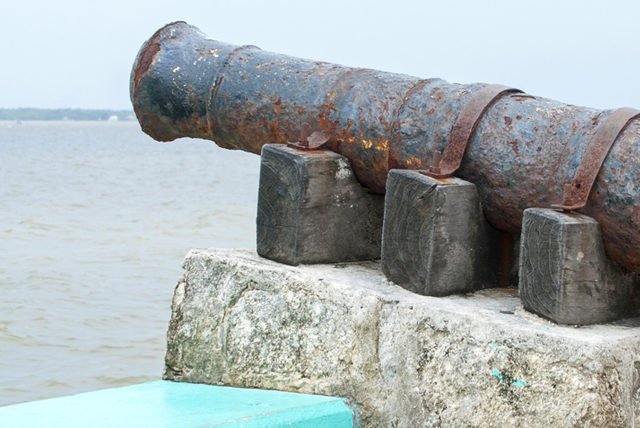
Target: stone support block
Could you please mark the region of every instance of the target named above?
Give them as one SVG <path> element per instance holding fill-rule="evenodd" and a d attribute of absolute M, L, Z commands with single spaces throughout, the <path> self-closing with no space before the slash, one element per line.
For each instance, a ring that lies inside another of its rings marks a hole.
<path fill-rule="evenodd" d="M 593 218 L 574 212 L 565 213 L 550 209 L 532 208 L 525 210 L 521 238 L 519 284 L 520 295 L 525 309 L 558 323 L 582 325 L 607 322 L 621 317 L 629 307 L 632 289 L 637 281 L 637 275 L 625 272 L 606 258 L 599 224 Z"/>
<path fill-rule="evenodd" d="M 498 233 L 489 225 L 484 217 L 475 185 L 458 178 L 436 179 L 412 170 L 391 170 L 387 183 L 382 244 L 382 267 L 388 279 L 407 289 L 423 295 L 438 296 L 469 292 L 485 287 L 496 287 L 499 258 Z M 503 274 L 508 276 L 508 266 Z"/>
<path fill-rule="evenodd" d="M 330 151 L 314 150 L 304 151 L 281 145 L 265 145 L 262 150 L 257 221 L 257 251 L 261 256 L 291 265 L 319 263 L 329 263 L 376 259 L 380 257 L 382 219 L 384 207 L 384 196 L 371 193 L 357 182 L 347 158 Z"/>

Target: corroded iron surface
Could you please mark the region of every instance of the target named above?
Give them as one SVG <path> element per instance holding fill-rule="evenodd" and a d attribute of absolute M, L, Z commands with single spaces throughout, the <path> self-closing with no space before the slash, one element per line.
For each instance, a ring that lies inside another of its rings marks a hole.
<path fill-rule="evenodd" d="M 509 93 L 523 93 L 519 90 L 501 85 L 494 84 L 488 85 L 477 91 L 473 95 L 466 103 L 458 114 L 449 136 L 449 140 L 445 147 L 444 153 L 440 154 L 438 152 L 434 153 L 433 165 L 427 167 L 422 173 L 435 177 L 445 178 L 450 176 L 460 168 L 465 152 L 470 140 L 475 132 L 480 120 L 486 111 L 499 97 Z"/>
<path fill-rule="evenodd" d="M 325 147 L 349 158 L 359 181 L 376 193 L 384 193 L 388 170 L 393 168 L 424 169 L 439 162 L 461 113 L 487 84 L 454 84 L 438 79 L 421 79 L 409 76 L 295 58 L 263 51 L 254 46 L 234 46 L 210 39 L 194 27 L 178 21 L 161 28 L 143 45 L 134 65 L 131 81 L 131 96 L 135 111 L 143 130 L 157 140 L 168 141 L 181 137 L 212 139 L 221 147 L 259 153 L 264 144 L 312 141 L 307 138 L 315 132 L 322 132 Z M 575 106 L 519 93 L 504 93 L 483 110 L 475 122 L 457 175 L 477 185 L 488 220 L 499 229 L 514 233 L 520 230 L 523 210 L 530 207 L 549 207 L 565 199 L 566 183 L 573 183 L 582 163 L 594 158 L 589 149 L 596 133 L 613 112 Z M 599 170 L 586 204 L 580 211 L 594 217 L 601 225 L 608 256 L 630 270 L 640 273 L 640 176 L 640 120 L 629 120 L 615 140 Z"/>
<path fill-rule="evenodd" d="M 585 155 L 580 161 L 572 182 L 564 185 L 563 203 L 552 206 L 566 210 L 577 210 L 586 206 L 594 183 L 611 148 L 620 134 L 630 122 L 640 117 L 640 111 L 629 108 L 620 108 L 609 114 L 605 120 L 600 123 L 588 142 Z"/>

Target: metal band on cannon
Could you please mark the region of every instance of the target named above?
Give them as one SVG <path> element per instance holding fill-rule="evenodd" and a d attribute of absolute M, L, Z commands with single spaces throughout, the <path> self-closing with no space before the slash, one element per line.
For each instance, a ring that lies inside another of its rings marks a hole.
<path fill-rule="evenodd" d="M 459 169 L 467 147 L 482 117 L 492 104 L 501 97 L 507 94 L 518 93 L 524 93 L 521 90 L 498 84 L 492 84 L 484 87 L 473 94 L 471 98 L 463 107 L 455 121 L 446 146 L 443 153 L 435 152 L 433 158 L 434 164 L 421 171 L 425 174 L 437 178 L 442 178 L 449 177 Z"/>
<path fill-rule="evenodd" d="M 596 179 L 612 146 L 630 122 L 640 116 L 640 111 L 632 108 L 620 108 L 611 112 L 598 127 L 588 143 L 585 154 L 578 167 L 572 182 L 564 185 L 562 203 L 552 205 L 553 208 L 558 208 L 566 211 L 579 209 L 585 207 Z"/>

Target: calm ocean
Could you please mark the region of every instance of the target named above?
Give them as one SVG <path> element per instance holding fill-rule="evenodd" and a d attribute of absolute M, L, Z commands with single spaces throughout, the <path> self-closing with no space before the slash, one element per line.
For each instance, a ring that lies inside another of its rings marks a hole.
<path fill-rule="evenodd" d="M 211 141 L 189 140 L 160 144 L 143 134 L 136 122 L 0 122 L 0 367 L 0 405 L 158 379 L 162 374 L 166 332 L 173 288 L 182 273 L 182 260 L 189 248 L 216 247 L 255 247 L 255 221 L 259 160 L 258 156 L 219 149 Z"/>

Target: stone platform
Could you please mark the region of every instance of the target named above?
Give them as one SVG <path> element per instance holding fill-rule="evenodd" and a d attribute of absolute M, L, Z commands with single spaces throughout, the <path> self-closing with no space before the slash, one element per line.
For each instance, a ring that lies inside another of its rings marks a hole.
<path fill-rule="evenodd" d="M 416 295 L 386 281 L 377 262 L 292 267 L 262 259 L 249 250 L 192 250 L 185 260 L 185 275 L 176 287 L 169 330 L 165 377 L 170 380 L 262 388 L 347 397 L 356 403 L 363 426 L 400 427 L 460 426 L 640 426 L 640 319 L 629 319 L 608 324 L 577 328 L 556 325 L 523 310 L 515 289 L 489 289 L 466 295 L 439 298 Z"/>

